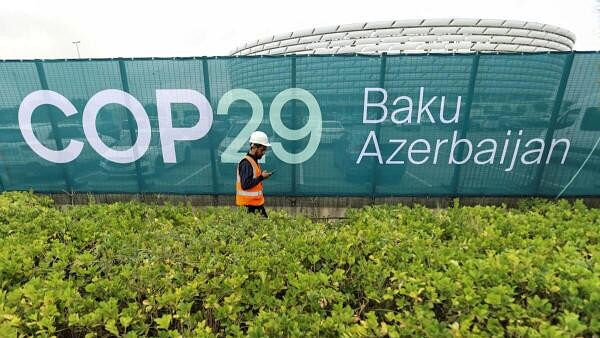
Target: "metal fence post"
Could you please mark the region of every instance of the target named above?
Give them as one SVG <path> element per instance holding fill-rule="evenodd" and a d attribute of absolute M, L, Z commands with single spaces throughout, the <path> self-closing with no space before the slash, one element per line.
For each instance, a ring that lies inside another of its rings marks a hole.
<path fill-rule="evenodd" d="M 562 104 L 566 87 L 571 70 L 574 57 L 574 53 L 572 51 L 566 58 L 560 83 L 554 103 L 550 119 L 544 141 L 544 147 L 540 164 L 537 169 L 533 183 L 533 186 L 535 194 L 539 192 L 544 171 L 545 171 L 546 162 L 549 151 L 549 145 L 554 136 L 556 120 L 562 106 Z"/>
<path fill-rule="evenodd" d="M 292 167 L 291 183 L 292 191 L 292 196 L 296 196 L 297 192 L 297 182 L 296 178 L 297 172 L 297 166 L 302 164 L 293 164 Z M 292 54 L 291 69 L 291 88 L 296 88 L 296 56 Z M 292 118 L 293 128 L 296 129 L 298 123 L 296 107 L 296 100 L 292 100 Z M 294 142 L 292 148 L 295 155 L 297 152 L 297 142 Z"/>
<path fill-rule="evenodd" d="M 217 198 L 218 193 L 218 174 L 216 168 L 217 163 L 216 162 L 214 139 L 212 136 L 209 140 L 210 146 L 211 173 L 212 177 L 213 188 L 214 198 Z M 212 104 L 211 99 L 211 93 L 209 77 L 208 64 L 206 58 L 202 59 L 204 88 L 205 93 L 204 94 L 208 101 Z M 217 204 L 215 200 L 215 205 Z"/>
<path fill-rule="evenodd" d="M 470 127 L 470 115 L 472 104 L 474 92 L 474 88 L 479 64 L 480 54 L 476 53 L 473 57 L 469 81 L 469 86 L 468 90 L 467 99 L 465 103 L 465 112 L 464 117 L 462 122 L 461 135 L 461 139 L 464 139 Z M 452 181 L 451 186 L 453 195 L 458 195 L 461 166 L 456 164 L 454 169 Z M 464 147 L 464 143 L 460 143 L 458 150 L 457 155 L 459 159 L 463 158 Z"/>
<path fill-rule="evenodd" d="M 5 188 L 4 184 L 0 175 L 0 192 L 2 192 L 6 191 Z"/>
<path fill-rule="evenodd" d="M 372 186 L 371 196 L 373 203 L 376 195 L 376 190 L 378 183 L 378 173 L 379 169 L 378 162 L 374 159 L 372 171 L 372 180 L 371 184 Z M 380 70 L 379 87 L 384 89 L 385 79 L 386 67 L 387 57 L 387 53 L 383 52 L 381 56 Z M 378 140 L 380 139 L 381 127 L 381 123 L 377 123 L 375 128 L 376 130 L 375 132 Z"/>
<path fill-rule="evenodd" d="M 127 74 L 125 64 L 123 60 L 119 60 L 119 69 L 124 92 L 130 93 L 130 89 L 128 83 Z M 138 185 L 139 193 L 143 193 L 145 186 L 140 164 L 141 158 L 135 161 L 136 174 Z M 134 136 L 136 131 L 135 126 L 136 123 L 133 118 L 132 114 L 128 114 L 128 123 L 131 141 L 132 145 L 135 144 L 135 140 Z"/>
<path fill-rule="evenodd" d="M 64 148 L 56 120 L 55 119 L 47 108 L 43 108 L 45 112 L 46 112 L 51 124 L 51 131 L 58 150 L 59 149 L 64 149 Z M 35 63 L 39 79 L 42 89 L 47 90 L 49 89 L 43 65 L 41 61 L 36 61 Z M 61 168 L 66 186 L 68 192 L 73 192 L 73 180 L 70 174 L 69 168 L 69 164 L 65 164 L 60 166 Z"/>

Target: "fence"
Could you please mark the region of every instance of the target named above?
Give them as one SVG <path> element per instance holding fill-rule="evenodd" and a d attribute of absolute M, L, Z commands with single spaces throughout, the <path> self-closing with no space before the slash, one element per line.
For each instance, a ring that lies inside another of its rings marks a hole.
<path fill-rule="evenodd" d="M 261 165 L 265 169 L 278 171 L 265 185 L 265 194 L 286 196 L 600 196 L 600 67 L 600 54 L 592 52 L 528 54 L 280 56 L 276 57 L 209 57 L 157 59 L 121 59 L 0 61 L 0 189 L 5 190 L 33 190 L 41 192 L 154 193 L 227 195 L 234 194 L 235 166 L 248 149 L 247 139 L 253 130 L 266 131 L 273 145 Z"/>

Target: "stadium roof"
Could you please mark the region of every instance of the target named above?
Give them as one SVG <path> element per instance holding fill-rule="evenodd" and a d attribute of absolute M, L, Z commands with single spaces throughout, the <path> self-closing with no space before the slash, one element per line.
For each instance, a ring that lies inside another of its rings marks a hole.
<path fill-rule="evenodd" d="M 386 53 L 391 54 L 426 53 L 518 52 L 571 51 L 575 42 L 575 35 L 567 29 L 542 23 L 499 19 L 470 19 L 449 18 L 445 19 L 426 19 L 367 22 L 312 28 L 270 36 L 250 42 L 233 50 L 230 55 L 274 55 L 297 54 L 347 54 L 351 53 L 372 54 Z"/>

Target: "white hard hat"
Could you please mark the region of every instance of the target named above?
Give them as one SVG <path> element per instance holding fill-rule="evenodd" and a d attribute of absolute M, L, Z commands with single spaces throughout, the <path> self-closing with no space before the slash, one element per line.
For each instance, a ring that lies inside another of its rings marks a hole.
<path fill-rule="evenodd" d="M 251 134 L 249 142 L 252 144 L 258 144 L 269 147 L 272 145 L 268 142 L 268 138 L 267 136 L 264 132 L 258 131 L 256 131 Z"/>

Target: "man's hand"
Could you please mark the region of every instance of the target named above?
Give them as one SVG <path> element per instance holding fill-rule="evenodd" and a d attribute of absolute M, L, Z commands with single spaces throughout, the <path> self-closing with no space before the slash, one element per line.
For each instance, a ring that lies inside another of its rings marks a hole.
<path fill-rule="evenodd" d="M 266 179 L 270 177 L 273 173 L 271 172 L 263 171 L 261 174 L 261 176 L 264 178 L 262 179 Z"/>

